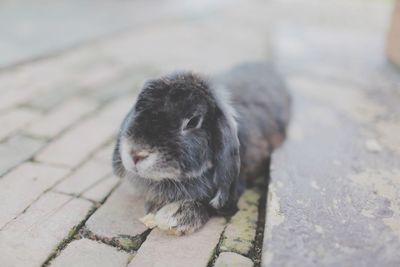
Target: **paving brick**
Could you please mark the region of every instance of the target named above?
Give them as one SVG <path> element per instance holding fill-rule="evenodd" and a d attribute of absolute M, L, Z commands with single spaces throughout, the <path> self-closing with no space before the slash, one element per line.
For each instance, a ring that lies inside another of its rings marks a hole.
<path fill-rule="evenodd" d="M 12 77 L 7 80 L 5 85 L 0 84 L 0 87 L 7 86 L 7 90 L 4 90 L 0 99 L 0 110 L 6 109 L 17 105 L 24 104 L 44 110 L 48 109 L 63 100 L 61 96 L 68 97 L 82 90 L 82 86 L 91 86 L 95 87 L 100 84 L 107 82 L 121 72 L 125 65 L 115 65 L 107 54 L 100 53 L 91 47 L 84 47 L 59 56 L 25 65 L 17 68 L 5 74 Z M 60 95 L 54 94 L 60 89 Z"/>
<path fill-rule="evenodd" d="M 87 69 L 85 75 L 80 77 L 79 82 L 80 87 L 86 90 L 97 90 L 101 86 L 109 82 L 117 79 L 121 74 L 124 70 L 121 65 L 111 63 L 106 61 L 98 61 L 97 64 L 92 64 L 91 68 Z"/>
<path fill-rule="evenodd" d="M 36 158 L 36 160 L 43 162 L 59 164 L 72 167 L 76 166 L 86 158 L 98 147 L 110 138 L 115 131 L 117 127 L 111 127 L 98 118 L 93 118 L 83 122 L 75 127 L 66 132 L 59 138 L 52 142 L 42 150 Z"/>
<path fill-rule="evenodd" d="M 117 250 L 117 249 L 98 242 L 87 239 L 82 239 L 71 242 L 51 264 L 50 267 L 66 267 L 70 266 L 77 267 L 124 267 L 127 265 L 130 255 L 125 252 Z"/>
<path fill-rule="evenodd" d="M 238 253 L 244 255 L 248 255 L 250 251 L 254 244 L 256 233 L 258 217 L 258 204 L 260 197 L 260 192 L 255 190 L 247 190 L 241 197 L 238 203 L 239 211 L 232 217 L 227 226 L 225 230 L 220 248 L 221 251 L 229 251 Z"/>
<path fill-rule="evenodd" d="M 102 103 L 108 101 L 117 97 L 121 97 L 125 95 L 136 93 L 140 90 L 140 87 L 144 82 L 146 80 L 160 74 L 154 67 L 150 67 L 146 65 L 140 65 L 142 66 L 133 67 L 126 71 L 124 75 L 113 81 L 94 90 L 90 90 L 84 93 Z"/>
<path fill-rule="evenodd" d="M 65 169 L 57 167 L 47 166 L 43 164 L 33 163 L 24 163 L 0 179 L 0 229 L 8 222 L 10 221 L 18 215 L 25 209 L 45 191 L 66 175 L 68 171 Z"/>
<path fill-rule="evenodd" d="M 1 124 L 0 133 L 0 140 L 8 136 L 15 131 L 19 129 L 36 118 L 40 115 L 36 112 L 28 109 L 22 108 L 18 108 L 2 114 L 0 116 L 0 126 Z"/>
<path fill-rule="evenodd" d="M 44 145 L 44 141 L 21 135 L 17 135 L 9 139 L 5 142 L 0 144 L 0 177 L 6 172 L 26 160 L 30 158 Z"/>
<path fill-rule="evenodd" d="M 90 160 L 77 169 L 68 177 L 55 187 L 55 190 L 61 192 L 77 195 L 79 195 L 92 187 L 97 183 L 111 174 L 111 163 L 106 164 L 92 160 Z"/>
<path fill-rule="evenodd" d="M 293 96 L 296 100 L 293 107 L 293 116 L 288 138 L 282 148 L 275 153 L 272 159 L 273 170 L 271 173 L 266 212 L 267 216 L 265 225 L 262 266 L 399 266 L 400 234 L 399 228 L 400 216 L 400 186 L 399 182 L 400 172 L 399 155 L 388 149 L 385 136 L 376 133 L 390 132 L 390 137 L 399 136 L 397 129 L 381 123 L 390 121 L 395 112 L 390 105 L 381 105 L 379 109 L 361 110 L 359 116 L 351 109 L 364 106 L 370 108 L 371 104 L 378 105 L 377 99 L 366 95 L 365 88 L 355 87 L 352 102 L 342 95 L 343 101 L 327 100 L 331 93 L 332 80 L 329 85 L 319 87 L 318 95 L 326 94 L 324 98 L 313 96 L 300 87 L 294 87 Z M 377 154 L 365 149 L 365 137 L 372 137 L 381 146 Z M 385 96 L 385 91 L 378 87 L 371 95 Z M 339 89 L 343 84 L 337 81 L 336 85 Z M 391 142 L 390 149 L 396 149 Z M 386 97 L 395 97 L 389 93 Z M 294 128 L 297 134 L 292 133 Z"/>
<path fill-rule="evenodd" d="M 196 232 L 192 234 L 183 236 L 171 236 L 157 229 L 153 230 L 142 245 L 128 267 L 143 266 L 164 266 L 185 267 L 189 266 L 194 267 L 203 267 L 207 265 L 220 238 L 220 235 L 223 230 L 225 220 L 222 218 L 213 218 L 208 221 L 206 225 Z"/>
<path fill-rule="evenodd" d="M 35 135 L 48 137 L 52 137 L 60 133 L 67 127 L 76 121 L 83 116 L 89 113 L 94 110 L 97 106 L 93 101 L 77 98 L 75 98 L 61 105 L 39 120 L 32 123 L 26 131 L 31 134 Z"/>
<path fill-rule="evenodd" d="M 56 86 L 58 90 L 52 90 L 46 91 L 38 95 L 37 97 L 29 99 L 26 101 L 25 105 L 33 109 L 39 110 L 43 112 L 47 112 L 54 108 L 63 105 L 61 104 L 76 95 L 80 95 L 80 88 L 74 84 L 69 83 L 67 84 L 60 84 Z"/>
<path fill-rule="evenodd" d="M 4 110 L 8 108 L 10 108 L 22 102 L 28 98 L 30 97 L 31 92 L 27 92 L 22 90 L 8 90 L 10 91 L 2 92 L 2 96 L 0 99 L 0 110 Z"/>
<path fill-rule="evenodd" d="M 101 162 L 105 164 L 109 164 L 111 168 L 112 157 L 115 144 L 115 140 L 112 140 L 112 142 L 99 150 L 93 157 L 94 160 L 97 161 Z"/>
<path fill-rule="evenodd" d="M 253 267 L 254 265 L 252 261 L 250 259 L 243 256 L 242 255 L 230 252 L 222 252 L 218 257 L 214 265 L 214 267 Z"/>
<path fill-rule="evenodd" d="M 7 85 L 7 87 L 3 87 L 4 85 L 0 83 L 0 87 L 7 88 L 2 92 L 2 96 L 0 99 L 0 110 L 6 109 L 26 102 L 34 98 L 44 91 L 51 89 L 55 82 L 59 81 L 61 79 L 65 79 L 66 75 L 65 71 L 61 71 L 58 65 L 52 64 L 50 59 L 49 61 L 41 62 L 34 64 L 28 64 L 17 68 L 12 71 L 5 72 L 2 74 L 10 77 L 10 81 Z"/>
<path fill-rule="evenodd" d="M 109 176 L 102 180 L 91 188 L 86 191 L 82 194 L 82 196 L 88 199 L 99 202 L 103 201 L 104 199 L 111 191 L 117 184 L 120 180 L 120 179 L 114 176 Z"/>
<path fill-rule="evenodd" d="M 56 248 L 69 234 L 73 227 L 79 224 L 84 218 L 92 206 L 91 202 L 81 199 L 77 199 L 64 195 L 49 192 L 44 195 L 23 214 L 0 231 L 0 239 L 1 265 L 5 267 L 23 266 L 27 267 L 32 266 L 40 266 Z"/>
<path fill-rule="evenodd" d="M 148 229 L 139 219 L 145 215 L 144 204 L 144 200 L 141 198 L 133 194 L 132 186 L 125 180 L 113 193 L 107 200 L 89 219 L 86 223 L 86 228 L 98 236 L 111 239 L 125 236 L 136 237 Z"/>
<path fill-rule="evenodd" d="M 39 161 L 65 165 L 73 167 L 77 165 L 99 147 L 108 140 L 116 133 L 123 118 L 133 104 L 132 99 L 128 98 L 124 98 L 124 99 L 113 102 L 104 109 L 94 116 L 83 121 L 79 124 L 65 132 L 62 136 L 49 144 L 36 158 Z"/>

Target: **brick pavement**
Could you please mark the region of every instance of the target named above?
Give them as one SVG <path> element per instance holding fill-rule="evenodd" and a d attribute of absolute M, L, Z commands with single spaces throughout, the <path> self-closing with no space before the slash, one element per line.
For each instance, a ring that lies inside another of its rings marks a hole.
<path fill-rule="evenodd" d="M 138 219 L 144 215 L 143 201 L 134 196 L 129 184 L 113 176 L 111 172 L 111 156 L 116 132 L 123 117 L 132 105 L 139 88 L 146 78 L 177 69 L 191 69 L 211 74 L 243 61 L 259 59 L 264 60 L 269 56 L 269 44 L 268 39 L 266 27 L 258 25 L 262 17 L 255 22 L 250 13 L 238 21 L 240 10 L 245 7 L 249 13 L 266 6 L 257 0 L 257 5 L 249 5 L 242 1 L 235 1 L 233 5 L 220 3 L 210 4 L 195 10 L 187 6 L 174 6 L 171 0 L 171 13 L 165 12 L 165 24 L 149 18 L 144 21 L 145 26 L 130 29 L 97 41 L 93 41 L 29 62 L 8 68 L 4 66 L 0 74 L 0 159 L 0 264 L 6 267 L 31 266 L 188 266 L 189 261 L 195 266 L 204 266 L 217 260 L 221 240 L 226 240 L 223 251 L 236 251 L 235 235 L 246 237 L 246 243 L 237 253 L 242 253 L 249 263 L 257 259 L 250 255 L 255 248 L 252 242 L 256 233 L 259 195 L 251 191 L 245 196 L 253 199 L 248 210 L 256 212 L 248 215 L 245 200 L 239 217 L 228 224 L 224 218 L 213 218 L 200 232 L 181 238 L 168 236 L 155 230 L 150 232 Z M 247 28 L 252 24 L 254 29 L 246 32 L 246 36 L 237 36 L 235 31 Z M 241 229 L 238 224 L 246 224 L 246 216 L 250 216 L 249 225 Z M 59 40 L 49 52 L 56 50 L 64 41 Z M 236 43 L 228 47 L 223 43 Z M 222 37 L 220 29 L 226 29 Z M 247 38 L 254 38 L 249 44 Z M 201 46 L 203 53 L 197 52 Z"/>

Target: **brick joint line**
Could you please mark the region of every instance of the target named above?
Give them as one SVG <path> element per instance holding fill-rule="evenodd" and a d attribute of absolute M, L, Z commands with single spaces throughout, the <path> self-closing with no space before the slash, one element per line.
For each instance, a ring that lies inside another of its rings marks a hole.
<path fill-rule="evenodd" d="M 256 186 L 260 188 L 261 195 L 258 202 L 258 215 L 256 227 L 256 233 L 253 241 L 252 246 L 248 254 L 240 253 L 236 251 L 230 251 L 232 252 L 250 259 L 254 263 L 254 267 L 261 267 L 262 254 L 263 242 L 265 226 L 266 218 L 266 203 L 268 191 L 269 172 L 265 177 L 265 179 L 260 184 L 254 185 L 252 187 Z M 227 218 L 227 224 L 222 232 L 218 243 L 214 250 L 213 254 L 211 255 L 210 260 L 207 267 L 213 267 L 215 263 L 221 252 L 220 248 L 223 242 L 224 238 L 225 231 L 231 217 Z"/>
<path fill-rule="evenodd" d="M 82 221 L 72 228 L 66 238 L 63 239 L 55 249 L 44 262 L 41 267 L 48 267 L 53 260 L 60 254 L 62 250 L 66 248 L 68 244 L 74 240 L 77 240 L 79 235 L 80 230 L 83 228 L 87 221 L 101 206 L 101 205 L 105 203 L 108 198 L 109 198 L 116 188 L 115 186 L 109 193 L 99 205 L 95 205 L 90 209 L 85 217 Z"/>
<path fill-rule="evenodd" d="M 14 217 L 11 221 L 6 223 L 3 227 L 0 228 L 0 231 L 4 229 L 13 221 L 23 214 L 35 203 L 45 194 L 49 192 L 54 190 L 57 186 L 69 177 L 77 170 L 82 166 L 92 159 L 93 159 L 97 152 L 101 151 L 101 150 L 112 142 L 113 139 L 109 139 L 111 140 L 106 141 L 96 149 L 85 159 L 79 164 L 71 169 L 64 177 L 60 179 L 54 184 L 49 188 L 44 191 L 34 200 L 26 207 L 25 207 L 23 211 Z M 25 162 L 31 162 L 38 163 L 51 166 L 61 167 L 65 168 L 66 166 L 58 164 L 48 163 L 38 161 L 34 160 L 34 157 L 33 157 Z M 100 202 L 96 202 L 96 206 L 97 205 L 101 206 L 109 196 L 108 194 L 104 199 L 104 200 Z M 115 190 L 120 183 L 119 181 L 116 186 L 110 190 L 110 194 Z M 64 194 L 67 195 L 72 196 L 76 198 L 78 196 L 69 194 Z M 56 191 L 56 193 L 62 193 L 57 191 Z"/>
<path fill-rule="evenodd" d="M 84 227 L 83 226 L 77 235 L 77 239 L 86 238 L 95 241 L 100 242 L 104 244 L 118 249 L 129 253 L 135 252 L 139 250 L 141 246 L 146 240 L 148 235 L 151 233 L 152 229 L 148 229 L 142 233 L 138 235 L 135 236 L 123 235 L 116 237 L 109 238 L 98 235 Z M 121 239 L 128 240 L 138 245 L 139 246 L 132 247 L 121 245 L 120 241 Z"/>

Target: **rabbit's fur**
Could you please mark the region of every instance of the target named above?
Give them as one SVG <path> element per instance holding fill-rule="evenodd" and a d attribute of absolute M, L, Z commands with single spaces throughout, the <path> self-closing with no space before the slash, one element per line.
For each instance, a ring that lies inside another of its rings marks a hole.
<path fill-rule="evenodd" d="M 270 64 L 254 63 L 241 65 L 226 73 L 208 80 L 198 75 L 188 72 L 181 72 L 147 82 L 139 95 L 136 103 L 127 115 L 121 127 L 113 155 L 114 172 L 121 177 L 127 177 L 145 198 L 148 212 L 155 214 L 155 224 L 164 229 L 173 230 L 176 234 L 188 233 L 200 228 L 212 214 L 233 214 L 236 210 L 236 204 L 245 184 L 245 179 L 254 178 L 265 170 L 271 153 L 284 139 L 290 112 L 290 99 L 283 82 Z M 135 164 L 131 157 L 134 152 L 144 153 L 145 158 Z"/>

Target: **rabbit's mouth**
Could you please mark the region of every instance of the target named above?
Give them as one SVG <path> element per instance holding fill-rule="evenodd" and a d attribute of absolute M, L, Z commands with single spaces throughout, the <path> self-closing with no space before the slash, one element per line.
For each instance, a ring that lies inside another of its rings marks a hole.
<path fill-rule="evenodd" d="M 160 152 L 153 150 L 147 149 L 142 146 L 136 144 L 125 138 L 121 138 L 120 147 L 120 151 L 122 163 L 124 167 L 127 171 L 136 175 L 144 179 L 150 179 L 160 181 L 165 179 L 178 180 L 181 175 L 181 171 L 178 167 L 174 167 L 174 165 L 178 165 L 174 162 L 167 162 L 163 159 L 166 158 Z"/>

